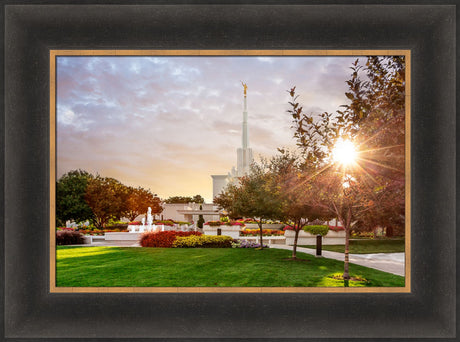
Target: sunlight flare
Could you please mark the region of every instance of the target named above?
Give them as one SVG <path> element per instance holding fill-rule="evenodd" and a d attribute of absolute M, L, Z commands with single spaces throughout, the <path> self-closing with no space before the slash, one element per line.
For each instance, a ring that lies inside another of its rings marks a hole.
<path fill-rule="evenodd" d="M 357 157 L 357 152 L 353 143 L 348 140 L 343 140 L 341 139 L 337 141 L 332 152 L 333 161 L 339 163 L 345 166 L 350 166 L 356 161 Z"/>

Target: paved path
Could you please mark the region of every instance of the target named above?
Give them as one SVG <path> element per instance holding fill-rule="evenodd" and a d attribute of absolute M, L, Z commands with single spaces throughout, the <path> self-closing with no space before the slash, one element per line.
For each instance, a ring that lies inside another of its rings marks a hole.
<path fill-rule="evenodd" d="M 377 253 L 375 254 L 349 254 L 349 262 L 355 264 L 372 268 L 386 272 L 402 276 L 405 276 L 405 253 Z M 344 261 L 344 253 L 334 252 L 322 250 L 322 256 L 326 258 Z M 297 247 L 297 251 L 313 255 L 316 255 L 316 249 L 313 249 L 301 247 Z M 292 246 L 270 244 L 269 248 L 277 248 L 281 249 L 292 250 Z"/>

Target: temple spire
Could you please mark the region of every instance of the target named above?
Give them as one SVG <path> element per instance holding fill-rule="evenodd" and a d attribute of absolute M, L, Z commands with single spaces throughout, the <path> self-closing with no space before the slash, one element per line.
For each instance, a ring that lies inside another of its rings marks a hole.
<path fill-rule="evenodd" d="M 247 149 L 249 145 L 248 134 L 248 130 L 247 121 L 248 117 L 247 108 L 247 88 L 248 88 L 246 83 L 241 82 L 243 86 L 244 90 L 244 107 L 243 114 L 242 133 L 242 147 L 243 149 Z"/>
<path fill-rule="evenodd" d="M 253 160 L 252 151 L 249 147 L 248 126 L 247 98 L 247 84 L 242 82 L 243 88 L 244 88 L 243 109 L 242 135 L 242 147 L 237 149 L 237 167 L 236 172 L 238 177 L 244 176 L 246 174 L 250 171 L 250 166 Z"/>

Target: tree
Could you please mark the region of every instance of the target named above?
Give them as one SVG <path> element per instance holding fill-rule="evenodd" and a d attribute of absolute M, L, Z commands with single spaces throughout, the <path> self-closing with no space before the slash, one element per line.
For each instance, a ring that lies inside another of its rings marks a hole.
<path fill-rule="evenodd" d="M 236 200 L 235 196 L 237 195 L 238 187 L 234 184 L 230 183 L 213 199 L 213 203 L 217 206 L 219 210 L 225 209 L 229 218 L 234 219 L 242 217 L 242 215 L 238 212 L 236 207 L 233 206 Z"/>
<path fill-rule="evenodd" d="M 193 202 L 196 203 L 204 203 L 205 200 L 204 199 L 201 195 L 196 195 L 192 197 L 188 196 L 172 196 L 165 200 L 163 201 L 166 203 L 172 204 L 183 203 L 185 204 Z"/>
<path fill-rule="evenodd" d="M 263 248 L 263 223 L 270 219 L 282 219 L 282 204 L 280 200 L 279 191 L 276 187 L 276 183 L 272 180 L 272 174 L 266 169 L 264 165 L 253 163 L 250 172 L 246 175 L 240 178 L 238 185 L 229 185 L 220 196 L 216 197 L 221 205 L 225 205 L 224 209 L 233 215 L 237 215 L 243 217 L 250 217 L 256 219 L 259 228 L 261 248 Z"/>
<path fill-rule="evenodd" d="M 369 57 L 365 69 L 360 65 L 358 60 L 353 63 L 351 79 L 347 81 L 349 92 L 345 93 L 350 102 L 334 114 L 324 113 L 317 116 L 303 112 L 302 106 L 296 101 L 298 97 L 295 93 L 295 87 L 289 91 L 291 98 L 289 112 L 293 119 L 294 136 L 301 149 L 307 165 L 311 165 L 309 181 L 305 184 L 318 194 L 310 204 L 337 214 L 346 231 L 344 279 L 348 279 L 348 249 L 350 229 L 354 223 L 360 221 L 365 224 L 388 223 L 388 213 L 398 212 L 397 218 L 404 218 L 404 95 L 405 78 L 404 59 L 397 57 Z M 353 167 L 345 168 L 335 164 L 331 157 L 333 147 L 339 139 L 346 139 L 354 142 L 359 149 L 359 157 Z M 367 79 L 362 82 L 360 75 L 364 69 Z"/>
<path fill-rule="evenodd" d="M 362 173 L 357 173 L 352 176 L 339 166 L 334 165 L 315 175 L 311 179 L 307 184 L 309 191 L 316 193 L 316 196 L 309 198 L 309 205 L 324 211 L 337 218 L 343 225 L 345 232 L 344 272 L 343 279 L 348 281 L 349 277 L 349 240 L 351 230 L 357 219 L 367 213 L 373 204 L 373 200 L 369 200 L 369 190 L 366 182 L 365 177 Z"/>
<path fill-rule="evenodd" d="M 282 203 L 282 215 L 292 229 L 295 233 L 292 254 L 292 259 L 296 259 L 297 244 L 299 233 L 302 229 L 302 227 L 310 222 L 318 219 L 325 220 L 335 217 L 329 211 L 322 208 L 311 203 L 311 198 L 316 196 L 316 193 L 312 192 L 310 188 L 304 184 L 309 181 L 308 178 L 307 165 L 303 164 L 296 155 L 284 150 L 279 150 L 281 154 L 270 159 L 269 164 L 270 171 L 274 174 L 272 179 L 278 184 L 280 200 Z"/>
<path fill-rule="evenodd" d="M 85 198 L 94 215 L 93 222 L 98 229 L 103 229 L 110 219 L 119 219 L 127 214 L 128 210 L 127 210 L 128 188 L 114 178 L 102 177 L 98 175 L 88 181 Z"/>
<path fill-rule="evenodd" d="M 56 185 L 56 213 L 57 225 L 63 225 L 68 220 L 73 220 L 76 222 L 82 222 L 88 220 L 92 220 L 93 216 L 93 212 L 85 200 L 86 188 L 89 180 L 93 178 L 91 174 L 82 170 L 73 170 L 62 176 L 58 181 Z"/>
<path fill-rule="evenodd" d="M 204 218 L 202 214 L 200 214 L 197 222 L 197 227 L 199 228 L 203 228 L 203 226 L 205 222 Z M 202 210 L 202 205 L 200 205 L 200 210 Z"/>
<path fill-rule="evenodd" d="M 391 236 L 394 228 L 404 234 L 405 190 L 405 65 L 404 57 L 397 56 L 377 57 L 368 57 L 365 67 L 361 65 L 357 59 L 352 67 L 352 77 L 347 83 L 350 91 L 345 94 L 351 103 L 343 106 L 345 110 L 337 113 L 343 118 L 343 131 L 360 143 L 360 150 L 364 151 L 360 159 L 361 166 L 374 180 L 374 184 L 378 184 L 378 200 L 365 217 L 359 218 L 364 226 L 372 227 L 378 225 L 386 228 L 387 236 Z M 365 81 L 359 76 L 365 72 Z"/>
<path fill-rule="evenodd" d="M 161 205 L 161 200 L 157 196 L 153 194 L 148 190 L 146 190 L 140 187 L 136 188 L 128 187 L 128 194 L 126 206 L 127 206 L 127 210 L 126 214 L 128 218 L 132 221 L 138 216 L 147 212 L 149 206 L 152 208 L 152 214 L 160 214 L 163 209 Z"/>

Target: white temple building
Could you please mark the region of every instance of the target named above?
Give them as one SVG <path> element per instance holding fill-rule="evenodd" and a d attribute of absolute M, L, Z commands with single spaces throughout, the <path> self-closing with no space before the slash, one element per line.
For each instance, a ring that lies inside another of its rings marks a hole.
<path fill-rule="evenodd" d="M 245 174 L 249 173 L 250 167 L 253 161 L 253 154 L 252 150 L 249 146 L 248 123 L 247 98 L 247 85 L 242 82 L 244 89 L 243 110 L 242 133 L 242 146 L 237 149 L 237 168 L 233 167 L 231 171 L 226 175 L 211 175 L 213 182 L 213 199 L 222 192 L 222 191 L 229 183 L 234 182 L 240 177 L 244 176 Z"/>

